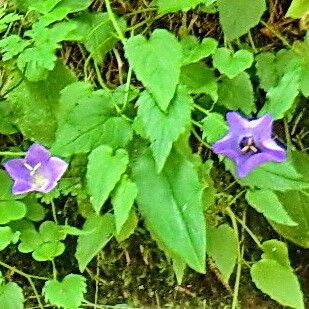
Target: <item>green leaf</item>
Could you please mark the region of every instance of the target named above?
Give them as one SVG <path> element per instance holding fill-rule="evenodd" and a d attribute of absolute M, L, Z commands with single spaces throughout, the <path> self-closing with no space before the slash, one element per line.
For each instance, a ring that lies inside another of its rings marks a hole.
<path fill-rule="evenodd" d="M 43 288 L 43 294 L 45 295 L 45 299 L 53 305 L 67 309 L 77 309 L 81 306 L 84 299 L 84 295 L 86 292 L 86 280 L 83 276 L 74 274 L 69 274 L 60 282 L 56 280 L 48 280 L 45 284 Z"/>
<path fill-rule="evenodd" d="M 207 227 L 207 253 L 214 261 L 216 266 L 217 266 L 223 277 L 224 282 L 228 282 L 236 263 L 238 248 L 238 244 L 236 236 L 234 230 L 227 224 L 223 224 L 218 227 L 214 227 L 210 226 Z"/>
<path fill-rule="evenodd" d="M 221 114 L 212 112 L 210 112 L 203 120 L 203 138 L 207 138 L 206 139 L 208 143 L 213 143 L 220 139 L 227 133 L 228 129 L 228 127 L 224 118 Z"/>
<path fill-rule="evenodd" d="M 225 36 L 228 41 L 231 41 L 247 33 L 250 29 L 258 24 L 266 8 L 265 0 L 256 0 L 252 1 L 242 0 L 233 1 L 227 0 L 219 0 L 217 1 L 219 12 L 220 22 L 222 26 Z"/>
<path fill-rule="evenodd" d="M 118 242 L 121 242 L 125 240 L 131 236 L 134 232 L 137 226 L 138 222 L 138 218 L 135 211 L 131 211 L 126 221 L 123 225 L 121 231 L 117 234 L 115 236 Z"/>
<path fill-rule="evenodd" d="M 30 220 L 36 222 L 41 221 L 44 219 L 45 215 L 45 209 L 35 198 L 27 197 L 22 201 L 25 203 L 27 210 L 25 217 Z"/>
<path fill-rule="evenodd" d="M 221 74 L 224 74 L 231 79 L 232 79 L 242 72 L 248 68 L 250 68 L 254 60 L 253 55 L 250 51 L 246 50 L 238 50 L 236 53 L 232 54 L 232 51 L 226 48 L 219 48 L 216 52 L 213 57 L 213 65 L 219 70 Z"/>
<path fill-rule="evenodd" d="M 289 259 L 288 253 L 288 249 L 286 243 L 283 242 L 276 239 L 272 239 L 264 242 L 263 241 L 262 248 L 264 252 L 261 257 L 264 259 L 269 259 L 277 261 L 279 264 L 292 270 Z"/>
<path fill-rule="evenodd" d="M 156 29 L 148 40 L 142 35 L 133 36 L 125 43 L 125 53 L 130 65 L 133 69 L 139 79 L 154 97 L 155 101 L 162 110 L 166 111 L 175 93 L 176 87 L 179 81 L 180 69 L 182 62 L 182 47 L 173 34 L 163 29 Z"/>
<path fill-rule="evenodd" d="M 301 70 L 297 69 L 292 71 L 287 72 L 282 78 L 277 86 L 270 89 L 267 94 L 267 100 L 264 106 L 258 115 L 262 115 L 266 113 L 270 113 L 275 119 L 279 119 L 284 117 L 285 113 L 292 107 L 296 97 L 299 93 L 300 83 L 300 71 Z"/>
<path fill-rule="evenodd" d="M 276 55 L 271 52 L 263 52 L 256 56 L 256 64 L 257 74 L 259 78 L 260 83 L 260 87 L 264 90 L 267 91 L 276 86 L 277 86 L 278 82 L 278 75 L 276 67 Z"/>
<path fill-rule="evenodd" d="M 201 60 L 202 59 L 214 54 L 217 48 L 218 44 L 218 43 L 215 39 L 211 38 L 204 38 L 201 43 L 198 40 L 195 36 L 185 36 L 180 42 L 182 46 L 183 54 L 183 59 L 182 64 L 185 65 L 197 62 Z"/>
<path fill-rule="evenodd" d="M 116 227 L 117 234 L 120 233 L 123 226 L 128 218 L 135 199 L 137 195 L 137 188 L 135 183 L 130 180 L 127 176 L 123 176 L 112 195 L 112 201 L 114 212 Z"/>
<path fill-rule="evenodd" d="M 159 7 L 159 13 L 165 13 L 176 12 L 182 10 L 182 11 L 186 11 L 197 6 L 199 4 L 205 2 L 202 0 L 156 0 L 156 3 Z"/>
<path fill-rule="evenodd" d="M 246 72 L 242 72 L 233 79 L 223 78 L 222 83 L 219 83 L 219 90 L 218 92 L 219 96 L 218 103 L 225 106 L 227 109 L 234 110 L 240 109 L 243 113 L 248 114 L 252 113 L 255 109 L 253 89 L 251 82 L 250 77 Z"/>
<path fill-rule="evenodd" d="M 76 12 L 81 11 L 87 9 L 90 5 L 92 1 L 90 0 L 62 0 L 61 2 L 56 5 L 55 9 L 64 8 L 69 8 L 69 12 Z M 29 0 L 31 1 L 33 1 L 33 0 Z"/>
<path fill-rule="evenodd" d="M 8 201 L 0 201 L 0 224 L 6 224 L 12 221 L 18 220 L 26 216 L 26 207 L 24 203 L 19 201 L 10 200 Z"/>
<path fill-rule="evenodd" d="M 0 303 L 2 307 L 2 308 L 9 309 L 23 309 L 24 307 L 24 298 L 22 289 L 14 282 L 10 282 L 6 284 L 1 283 L 0 288 Z"/>
<path fill-rule="evenodd" d="M 299 18 L 301 18 L 309 12 L 309 2 L 306 0 L 293 0 L 286 14 L 286 17 Z"/>
<path fill-rule="evenodd" d="M 298 224 L 292 220 L 284 209 L 277 196 L 272 190 L 251 190 L 246 192 L 246 198 L 250 206 L 251 206 L 257 211 L 261 213 L 268 219 L 281 224 L 292 226 L 296 226 Z"/>
<path fill-rule="evenodd" d="M 22 39 L 20 36 L 16 35 L 10 35 L 0 40 L 0 47 L 2 55 L 2 60 L 5 61 L 9 60 L 18 55 L 30 44 L 30 41 Z"/>
<path fill-rule="evenodd" d="M 9 244 L 14 243 L 14 245 L 18 241 L 20 233 L 18 232 L 13 232 L 11 228 L 8 226 L 1 227 L 3 226 L 0 227 L 0 251 L 4 250 Z"/>
<path fill-rule="evenodd" d="M 45 242 L 40 245 L 37 249 L 33 251 L 32 256 L 36 261 L 47 261 L 52 260 L 63 253 L 65 249 L 65 245 L 61 242 L 57 241 L 48 241 L 50 242 Z"/>
<path fill-rule="evenodd" d="M 12 193 L 11 189 L 13 182 L 9 176 L 4 170 L 0 170 L 0 201 L 5 200 L 3 201 L 9 200 L 13 200 L 16 198 Z"/>
<path fill-rule="evenodd" d="M 101 90 L 93 92 L 88 84 L 79 82 L 71 85 L 64 89 L 61 95 L 60 104 L 60 114 L 63 118 L 59 119 L 59 125 L 56 136 L 56 140 L 52 147 L 52 152 L 62 156 L 69 156 L 73 154 L 88 152 L 103 144 L 107 144 L 116 149 L 126 146 L 133 136 L 133 131 L 130 123 L 126 120 L 120 117 L 114 117 L 115 112 L 112 103 L 112 98 L 105 92 Z"/>
<path fill-rule="evenodd" d="M 206 64 L 202 63 L 193 63 L 182 67 L 181 70 L 180 80 L 182 84 L 186 85 L 190 93 L 197 94 L 204 93 L 210 95 L 215 103 L 218 99 L 218 88 L 217 79 L 215 75 L 213 70 L 209 68 Z"/>
<path fill-rule="evenodd" d="M 110 21 L 108 13 L 94 13 L 84 12 L 78 17 L 73 20 L 77 23 L 76 33 L 83 35 L 82 36 L 81 42 L 84 43 L 86 48 L 90 53 L 93 58 L 96 62 L 100 63 L 104 60 L 104 56 L 114 47 L 118 40 L 114 33 L 115 31 L 112 22 Z M 120 29 L 124 30 L 126 26 L 124 19 L 117 19 L 117 22 L 120 28 Z"/>
<path fill-rule="evenodd" d="M 34 10 L 42 14 L 46 14 L 52 10 L 57 4 L 58 3 L 62 1 L 63 0 L 46 0 L 42 1 L 34 0 L 28 7 L 29 10 Z"/>
<path fill-rule="evenodd" d="M 10 104 L 16 124 L 24 135 L 29 139 L 31 139 L 48 146 L 54 141 L 57 123 L 56 122 L 56 117 L 58 106 L 60 90 L 70 83 L 74 81 L 75 77 L 73 77 L 72 72 L 67 69 L 63 64 L 58 63 L 54 70 L 49 75 L 45 81 L 36 82 L 36 83 L 25 81 L 8 95 L 8 103 Z"/>
<path fill-rule="evenodd" d="M 309 187 L 309 182 L 305 181 L 299 173 L 295 169 L 290 161 L 279 163 L 269 162 L 262 165 L 256 168 L 247 176 L 237 180 L 242 185 L 249 186 L 253 188 L 255 187 L 263 189 L 267 189 L 281 191 L 294 190 L 292 189 L 298 190 L 303 189 Z"/>
<path fill-rule="evenodd" d="M 86 221 L 83 227 L 83 231 L 88 232 L 83 235 L 78 236 L 77 245 L 75 256 L 78 262 L 80 272 L 83 272 L 87 266 L 90 261 L 99 253 L 108 242 L 111 238 L 114 232 L 114 217 L 110 214 L 99 216 L 93 213 Z"/>
<path fill-rule="evenodd" d="M 192 98 L 186 93 L 186 89 L 182 87 L 179 87 L 176 94 L 166 112 L 164 112 L 159 108 L 151 95 L 146 91 L 142 93 L 137 103 L 138 107 L 138 117 L 142 122 L 147 137 L 151 142 L 151 148 L 156 164 L 158 173 L 161 171 L 172 148 L 172 145 L 185 130 L 190 123 L 191 111 L 193 104 Z"/>
<path fill-rule="evenodd" d="M 253 265 L 251 269 L 251 276 L 253 281 L 258 288 L 264 293 L 268 295 L 273 299 L 282 305 L 287 306 L 298 309 L 304 309 L 303 296 L 298 280 L 296 276 L 291 269 L 285 267 L 280 264 L 275 260 L 269 259 L 263 259 Z"/>
<path fill-rule="evenodd" d="M 12 112 L 11 107 L 8 103 L 7 101 L 2 101 L 0 105 L 0 119 L 2 119 L 1 123 L 0 124 L 0 133 L 6 135 L 17 133 L 18 131 L 15 125 L 14 124 L 14 120 L 12 116 Z"/>
<path fill-rule="evenodd" d="M 119 149 L 113 155 L 113 150 L 109 146 L 103 145 L 97 148 L 91 152 L 89 156 L 89 160 L 87 168 L 87 176 L 88 191 L 91 197 L 90 199 L 96 213 L 99 213 L 103 205 L 107 199 L 110 193 L 120 179 L 122 174 L 124 173 L 127 167 L 129 160 L 127 152 L 123 149 Z"/>
<path fill-rule="evenodd" d="M 287 191 L 283 193 L 277 193 L 280 202 L 290 217 L 294 221 L 299 225 L 295 226 L 288 226 L 280 224 L 270 221 L 270 223 L 277 233 L 278 233 L 287 239 L 300 246 L 305 248 L 309 248 L 309 210 L 308 206 L 309 202 L 309 194 L 308 190 L 304 191 L 301 191 L 295 188 L 295 190 L 291 191 Z"/>
<path fill-rule="evenodd" d="M 169 255 L 178 257 L 188 264 L 192 268 L 199 272 L 205 273 L 206 234 L 205 227 L 205 223 L 201 201 L 201 186 L 198 179 L 198 176 L 193 164 L 178 153 L 173 152 L 170 156 L 164 168 L 160 174 L 157 173 L 154 160 L 151 155 L 150 151 L 145 151 L 136 161 L 133 167 L 133 177 L 138 189 L 138 196 L 137 201 L 141 214 L 145 218 L 146 226 L 158 241 L 163 244 Z"/>

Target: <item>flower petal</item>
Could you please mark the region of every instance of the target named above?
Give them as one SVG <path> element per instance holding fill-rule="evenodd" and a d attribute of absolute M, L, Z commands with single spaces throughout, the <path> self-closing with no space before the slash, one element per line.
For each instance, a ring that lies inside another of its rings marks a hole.
<path fill-rule="evenodd" d="M 258 153 L 248 157 L 240 157 L 236 162 L 236 168 L 237 176 L 241 178 L 247 176 L 253 169 L 262 164 L 268 162 L 282 162 L 286 160 L 286 155 L 284 151 L 279 154 L 276 152 L 270 151 L 266 152 L 267 151 L 259 153 Z"/>
<path fill-rule="evenodd" d="M 51 157 L 46 163 L 43 163 L 38 172 L 40 174 L 47 179 L 47 184 L 40 188 L 35 191 L 37 191 L 45 193 L 49 192 L 53 189 L 54 189 L 60 179 L 68 168 L 68 164 L 63 160 L 59 158 L 55 157 Z"/>
<path fill-rule="evenodd" d="M 4 165 L 4 167 L 7 172 L 10 176 L 12 178 L 15 180 L 22 180 L 30 183 L 31 181 L 30 171 L 24 166 L 25 160 L 23 159 L 14 159 L 7 161 Z"/>
<path fill-rule="evenodd" d="M 31 183 L 20 180 L 16 180 L 12 188 L 12 192 L 15 196 L 16 195 L 27 193 L 33 191 L 35 191 Z"/>
<path fill-rule="evenodd" d="M 257 142 L 260 141 L 262 141 L 264 139 L 270 139 L 272 134 L 272 130 L 273 120 L 272 116 L 270 114 L 266 114 L 256 119 L 250 121 L 250 127 L 252 128 L 253 132 L 253 134 Z"/>
<path fill-rule="evenodd" d="M 27 163 L 33 167 L 35 167 L 38 163 L 42 163 L 46 162 L 50 159 L 51 155 L 49 151 L 41 145 L 39 144 L 32 144 L 29 148 L 26 155 L 25 159 Z"/>
<path fill-rule="evenodd" d="M 236 131 L 243 130 L 250 127 L 250 122 L 246 119 L 241 116 L 238 112 L 229 112 L 226 114 L 226 118 L 227 120 L 229 125 L 230 131 Z"/>
<path fill-rule="evenodd" d="M 228 134 L 223 138 L 218 141 L 214 144 L 213 143 L 212 150 L 217 154 L 221 154 L 226 156 L 233 160 L 235 160 L 240 154 L 238 150 L 238 138 L 231 134 Z"/>

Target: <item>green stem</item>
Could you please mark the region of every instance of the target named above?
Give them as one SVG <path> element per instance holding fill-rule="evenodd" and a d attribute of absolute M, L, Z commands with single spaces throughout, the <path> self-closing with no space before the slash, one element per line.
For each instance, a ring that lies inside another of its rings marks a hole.
<path fill-rule="evenodd" d="M 205 115 L 209 115 L 209 111 L 196 104 L 194 104 L 193 107 L 198 110 L 205 114 Z"/>
<path fill-rule="evenodd" d="M 28 279 L 29 283 L 30 284 L 32 288 L 38 303 L 40 309 L 43 309 L 44 308 L 42 303 L 40 299 L 40 296 L 31 278 L 30 277 L 26 278 Z"/>
<path fill-rule="evenodd" d="M 117 33 L 119 38 L 124 45 L 126 41 L 126 39 L 123 34 L 116 19 L 111 7 L 110 0 L 105 0 L 105 1 L 107 12 L 112 23 Z"/>
<path fill-rule="evenodd" d="M 27 153 L 25 152 L 9 152 L 3 151 L 5 152 L 0 152 L 0 156 L 14 156 L 12 157 L 17 156 L 23 156 Z"/>
<path fill-rule="evenodd" d="M 198 141 L 207 148 L 210 149 L 211 149 L 211 146 L 208 144 L 203 140 L 202 139 L 195 130 L 196 129 L 192 128 L 191 131 Z"/>
<path fill-rule="evenodd" d="M 53 276 L 54 280 L 57 280 L 57 269 L 55 263 L 55 261 L 53 260 L 51 260 L 53 272 Z"/>
<path fill-rule="evenodd" d="M 51 202 L 52 209 L 52 213 L 54 221 L 58 226 L 57 214 L 55 204 L 53 200 Z"/>
<path fill-rule="evenodd" d="M 132 76 L 132 72 L 133 70 L 131 66 L 130 65 L 128 72 L 126 84 L 125 88 L 125 92 L 123 106 L 121 109 L 121 111 L 124 111 L 127 105 L 129 100 L 130 88 L 131 80 Z"/>
<path fill-rule="evenodd" d="M 236 276 L 234 288 L 232 305 L 231 309 L 236 309 L 238 306 L 238 300 L 240 281 L 242 265 L 242 260 L 243 250 L 241 250 L 240 245 L 239 233 L 236 219 L 234 214 L 230 208 L 228 207 L 226 210 L 226 212 L 229 216 L 232 222 L 232 225 L 234 230 L 238 245 L 237 248 L 237 263 Z"/>
<path fill-rule="evenodd" d="M 16 273 L 26 278 L 31 278 L 40 280 L 44 280 L 45 281 L 50 279 L 51 278 L 37 276 L 28 274 L 20 270 L 15 267 L 9 265 L 1 261 L 0 262 L 0 266 L 1 266 L 10 270 L 11 271 Z"/>
<path fill-rule="evenodd" d="M 268 29 L 278 38 L 282 41 L 283 44 L 289 48 L 293 48 L 292 47 L 286 39 L 276 30 L 274 28 L 263 21 L 260 22 Z"/>

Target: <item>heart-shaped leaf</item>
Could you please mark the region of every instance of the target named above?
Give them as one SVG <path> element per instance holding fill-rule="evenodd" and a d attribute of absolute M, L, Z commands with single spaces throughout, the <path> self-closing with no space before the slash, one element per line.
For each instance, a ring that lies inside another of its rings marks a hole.
<path fill-rule="evenodd" d="M 180 69 L 182 62 L 182 49 L 180 44 L 177 40 L 175 36 L 166 30 L 162 29 L 157 29 L 152 34 L 149 40 L 141 35 L 131 37 L 127 42 L 125 46 L 125 54 L 134 70 L 138 79 L 140 80 L 154 97 L 159 107 L 165 112 L 174 95 L 179 79 Z"/>
<path fill-rule="evenodd" d="M 55 280 L 50 280 L 46 282 L 43 288 L 43 294 L 45 295 L 45 299 L 53 305 L 67 309 L 76 309 L 81 306 L 82 302 L 84 299 L 84 294 L 86 291 L 86 280 L 83 276 L 74 274 L 69 274 L 64 278 L 62 282 Z"/>
<path fill-rule="evenodd" d="M 223 74 L 232 79 L 252 65 L 254 59 L 252 53 L 246 50 L 239 50 L 233 54 L 229 49 L 225 48 L 218 48 L 213 58 L 213 65 Z"/>

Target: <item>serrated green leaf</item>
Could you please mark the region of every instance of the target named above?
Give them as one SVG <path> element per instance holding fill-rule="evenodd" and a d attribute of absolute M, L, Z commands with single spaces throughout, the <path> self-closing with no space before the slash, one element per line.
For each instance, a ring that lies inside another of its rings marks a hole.
<path fill-rule="evenodd" d="M 248 68 L 250 68 L 254 60 L 253 55 L 250 51 L 246 50 L 238 50 L 236 53 L 232 54 L 232 51 L 226 48 L 219 48 L 216 52 L 213 57 L 213 65 L 219 70 L 221 74 L 224 74 L 231 79 L 232 79 L 242 72 Z"/>
<path fill-rule="evenodd" d="M 180 42 L 182 46 L 183 54 L 183 62 L 182 60 L 183 65 L 185 65 L 197 62 L 204 58 L 205 58 L 215 53 L 216 49 L 217 49 L 218 43 L 215 39 L 211 38 L 204 38 L 201 43 L 198 40 L 195 36 L 185 36 Z"/>
<path fill-rule="evenodd" d="M 308 190 L 304 191 L 301 191 L 295 188 L 295 191 L 287 191 L 283 193 L 277 193 L 279 200 L 288 214 L 298 225 L 296 226 L 288 226 L 276 223 L 272 221 L 269 222 L 276 231 L 278 233 L 289 240 L 298 245 L 305 248 L 309 248 L 309 207 L 308 209 L 309 201 L 309 195 Z"/>
<path fill-rule="evenodd" d="M 291 307 L 297 309 L 304 309 L 303 296 L 298 280 L 296 276 L 293 271 L 288 268 L 283 266 L 274 260 L 268 259 L 262 259 L 262 260 L 254 264 L 251 269 L 251 276 L 253 281 L 258 288 L 264 293 L 268 295 L 273 299 L 283 305 Z"/>
<path fill-rule="evenodd" d="M 65 246 L 62 242 L 56 241 L 48 241 L 50 242 L 45 242 L 40 245 L 37 249 L 33 251 L 32 256 L 36 261 L 47 261 L 52 260 L 56 257 L 61 255 L 64 251 L 65 250 Z"/>
<path fill-rule="evenodd" d="M 265 0 L 256 0 L 252 1 L 242 0 L 233 1 L 227 0 L 219 0 L 217 1 L 219 12 L 220 22 L 227 40 L 231 41 L 247 33 L 250 29 L 258 24 L 266 8 Z"/>
<path fill-rule="evenodd" d="M 203 138 L 207 138 L 206 139 L 208 143 L 213 143 L 220 139 L 227 133 L 228 129 L 228 127 L 224 118 L 222 115 L 214 112 L 210 112 L 203 120 Z"/>
<path fill-rule="evenodd" d="M 270 162 L 264 164 L 256 168 L 247 176 L 237 180 L 241 185 L 248 186 L 252 188 L 256 188 L 267 189 L 278 191 L 297 190 L 303 189 L 309 187 L 309 183 L 296 171 L 292 164 L 290 160 L 289 161 L 280 163 Z"/>
<path fill-rule="evenodd" d="M 142 93 L 137 103 L 138 107 L 138 117 L 141 121 L 146 135 L 151 142 L 151 148 L 156 164 L 158 172 L 161 171 L 170 152 L 173 144 L 177 139 L 185 130 L 190 123 L 191 109 L 193 105 L 193 100 L 186 92 L 185 88 L 180 87 L 177 91 L 166 112 L 164 112 L 159 108 L 151 95 L 146 91 Z"/>
<path fill-rule="evenodd" d="M 8 282 L 10 283 L 0 285 L 0 303 L 2 307 L 2 308 L 9 309 L 23 309 L 24 307 L 24 298 L 22 289 L 14 282 Z"/>
<path fill-rule="evenodd" d="M 35 198 L 27 197 L 23 199 L 24 204 L 25 203 L 27 211 L 25 217 L 30 220 L 36 222 L 41 221 L 44 219 L 45 213 L 45 209 Z"/>
<path fill-rule="evenodd" d="M 251 206 L 256 210 L 264 215 L 268 219 L 273 221 L 277 223 L 291 226 L 295 226 L 298 224 L 292 220 L 284 209 L 277 196 L 273 191 L 264 189 L 265 190 L 251 190 L 246 192 L 246 198 L 250 206 Z"/>
<path fill-rule="evenodd" d="M 197 6 L 199 4 L 205 1 L 203 0 L 156 0 L 156 2 L 159 8 L 159 13 L 167 13 L 176 12 L 182 10 L 182 11 L 186 11 Z"/>
<path fill-rule="evenodd" d="M 115 235 L 116 238 L 118 242 L 121 242 L 125 240 L 131 236 L 134 232 L 137 226 L 138 222 L 138 218 L 135 211 L 131 211 L 127 219 L 123 225 L 119 233 Z"/>
<path fill-rule="evenodd" d="M 241 110 L 244 114 L 249 114 L 256 110 L 255 109 L 253 89 L 251 82 L 250 77 L 246 72 L 242 72 L 233 79 L 223 78 L 222 83 L 219 83 L 219 87 L 218 94 L 219 94 L 218 103 L 222 105 L 231 110 Z"/>
<path fill-rule="evenodd" d="M 73 20 L 77 23 L 76 33 L 83 35 L 82 36 L 81 42 L 84 43 L 86 48 L 90 53 L 93 58 L 96 62 L 100 63 L 104 60 L 104 56 L 114 47 L 118 40 L 114 33 L 115 31 L 112 22 L 110 21 L 108 13 L 92 12 L 93 13 L 85 12 L 83 14 Z M 121 30 L 124 30 L 126 26 L 126 22 L 122 19 L 117 19 L 117 22 Z"/>
<path fill-rule="evenodd" d="M 287 72 L 282 78 L 279 82 L 278 86 L 270 89 L 267 94 L 267 100 L 264 106 L 258 115 L 262 115 L 266 113 L 270 113 L 274 119 L 278 119 L 283 118 L 286 112 L 292 107 L 296 97 L 299 93 L 300 83 L 300 69 L 295 69 L 295 70 Z"/>
<path fill-rule="evenodd" d="M 260 87 L 264 90 L 267 91 L 276 86 L 277 86 L 278 82 L 278 74 L 276 68 L 276 55 L 270 52 L 263 52 L 256 56 L 256 64 L 257 74 L 259 78 L 260 83 Z"/>
<path fill-rule="evenodd" d="M 128 177 L 124 176 L 119 183 L 116 188 L 112 195 L 112 201 L 114 212 L 116 227 L 117 234 L 120 233 L 123 226 L 128 218 L 135 199 L 137 195 L 137 188 L 135 183 L 131 181 Z"/>
<path fill-rule="evenodd" d="M 100 145 L 106 144 L 116 149 L 126 146 L 133 136 L 133 132 L 131 124 L 126 120 L 120 117 L 114 117 L 115 112 L 109 94 L 103 91 L 99 91 L 93 92 L 88 84 L 78 82 L 68 86 L 62 93 L 60 101 L 60 113 L 63 118 L 59 119 L 60 123 L 56 135 L 56 140 L 52 147 L 53 153 L 63 156 L 67 156 L 79 153 L 86 153 L 94 149 Z"/>
<path fill-rule="evenodd" d="M 55 9 L 64 8 L 69 8 L 70 11 L 68 11 L 72 13 L 74 12 L 78 12 L 87 9 L 90 5 L 92 1 L 90 0 L 62 0 L 61 2 L 56 5 Z M 34 1 L 32 0 L 26 0 L 29 1 Z"/>
<path fill-rule="evenodd" d="M 26 216 L 26 207 L 24 203 L 19 201 L 15 201 L 11 200 L 7 201 L 2 200 L 1 202 L 0 200 L 0 224 L 6 224 L 12 221 L 18 220 Z"/>
<path fill-rule="evenodd" d="M 292 270 L 289 259 L 288 252 L 287 244 L 283 242 L 276 239 L 272 239 L 264 242 L 263 241 L 262 248 L 264 252 L 262 255 L 262 259 L 269 259 L 277 261 L 279 264 Z"/>
<path fill-rule="evenodd" d="M 54 141 L 56 128 L 56 117 L 58 106 L 60 90 L 76 79 L 69 70 L 62 64 L 58 63 L 54 70 L 49 74 L 48 78 L 44 81 L 34 83 L 25 81 L 22 84 L 9 94 L 8 101 L 12 109 L 13 116 L 17 125 L 21 131 L 28 139 L 32 139 L 38 142 L 48 146 Z"/>
<path fill-rule="evenodd" d="M 167 251 L 168 255 L 178 257 L 188 264 L 192 268 L 199 272 L 205 272 L 206 235 L 205 224 L 201 199 L 201 186 L 199 182 L 197 172 L 192 163 L 176 152 L 173 152 L 166 163 L 164 168 L 160 174 L 157 173 L 154 161 L 149 150 L 148 150 L 138 158 L 133 167 L 133 177 L 138 189 L 138 195 L 137 202 L 141 213 L 145 220 L 147 227 L 154 236 L 163 246 Z"/>
<path fill-rule="evenodd" d="M 84 299 L 84 295 L 86 292 L 86 280 L 83 276 L 74 274 L 69 274 L 60 282 L 56 280 L 48 280 L 45 284 L 43 288 L 43 293 L 45 297 L 46 301 L 50 302 L 53 305 L 66 309 L 76 309 L 80 307 Z"/>
<path fill-rule="evenodd" d="M 299 18 L 301 18 L 308 13 L 309 13 L 309 2 L 306 0 L 293 0 L 286 14 L 286 17 Z"/>
<path fill-rule="evenodd" d="M 110 214 L 108 214 L 101 216 L 94 214 L 92 214 L 86 221 L 83 227 L 83 231 L 88 233 L 79 236 L 77 242 L 77 246 L 75 256 L 78 262 L 79 268 L 82 273 L 90 262 L 108 242 L 111 238 L 114 232 L 114 217 Z"/>
<path fill-rule="evenodd" d="M 9 60 L 14 57 L 20 54 L 26 47 L 30 45 L 30 41 L 22 39 L 20 36 L 16 35 L 10 35 L 0 40 L 0 47 L 2 55 L 2 60 L 5 61 Z"/>
<path fill-rule="evenodd" d="M 193 63 L 182 67 L 181 70 L 180 80 L 182 84 L 186 85 L 190 93 L 195 94 L 205 93 L 211 96 L 211 97 L 215 103 L 218 99 L 218 88 L 217 79 L 215 75 L 213 70 L 209 68 L 206 64 L 202 63 Z"/>
<path fill-rule="evenodd" d="M 236 263 L 238 248 L 238 244 L 236 236 L 234 230 L 227 224 L 223 224 L 218 227 L 214 227 L 210 226 L 207 227 L 207 254 L 212 258 L 222 275 L 223 280 L 227 283 L 232 273 Z"/>
<path fill-rule="evenodd" d="M 18 232 L 13 232 L 11 228 L 8 226 L 1 226 L 0 229 L 0 251 L 1 251 L 6 248 L 9 244 L 14 243 L 15 243 L 18 241 L 20 233 Z"/>
<path fill-rule="evenodd" d="M 159 107 L 164 111 L 166 111 L 175 93 L 177 85 L 179 81 L 180 69 L 182 62 L 182 49 L 180 44 L 174 35 L 166 30 L 162 29 L 156 29 L 148 40 L 142 35 L 133 36 L 125 43 L 125 53 L 131 66 L 139 79 L 153 96 Z"/>
<path fill-rule="evenodd" d="M 123 149 L 119 149 L 113 155 L 113 150 L 109 146 L 103 145 L 97 148 L 90 153 L 87 169 L 87 179 L 88 191 L 91 197 L 90 198 L 91 202 L 96 213 L 99 213 L 103 205 L 107 199 L 109 195 L 125 171 L 127 167 L 129 160 L 127 152 Z"/>
<path fill-rule="evenodd" d="M 29 10 L 34 10 L 42 14 L 46 14 L 52 10 L 57 4 L 58 3 L 62 1 L 63 0 L 46 0 L 42 1 L 34 0 L 28 7 Z"/>

